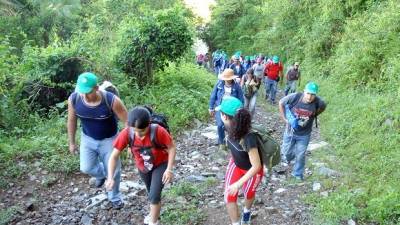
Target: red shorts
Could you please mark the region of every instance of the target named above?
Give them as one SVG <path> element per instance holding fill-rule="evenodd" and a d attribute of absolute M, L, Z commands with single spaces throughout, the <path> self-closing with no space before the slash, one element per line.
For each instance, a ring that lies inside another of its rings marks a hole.
<path fill-rule="evenodd" d="M 225 177 L 225 185 L 224 198 L 226 203 L 235 202 L 237 202 L 238 193 L 235 195 L 229 195 L 228 192 L 228 187 L 237 181 L 246 174 L 247 170 L 240 169 L 240 168 L 236 166 L 232 158 L 231 158 L 229 163 Z M 259 172 L 243 184 L 242 188 L 242 192 L 244 195 L 245 199 L 250 199 L 254 198 L 256 191 L 257 188 L 261 181 L 263 177 L 264 173 L 263 167 L 262 167 Z"/>

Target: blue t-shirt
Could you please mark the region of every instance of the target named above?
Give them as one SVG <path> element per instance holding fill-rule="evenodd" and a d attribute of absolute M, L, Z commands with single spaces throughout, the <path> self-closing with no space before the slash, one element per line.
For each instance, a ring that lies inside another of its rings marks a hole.
<path fill-rule="evenodd" d="M 112 106 L 115 99 L 115 95 L 109 92 L 103 92 L 101 101 L 99 105 L 95 106 L 90 106 L 85 103 L 82 96 L 75 92 L 71 94 L 70 99 L 74 107 L 77 117 L 80 118 L 82 130 L 84 134 L 96 140 L 100 140 L 112 137 L 117 134 L 118 129 L 117 120 L 115 115 L 112 110 Z M 106 97 L 109 104 L 108 107 L 104 97 Z"/>

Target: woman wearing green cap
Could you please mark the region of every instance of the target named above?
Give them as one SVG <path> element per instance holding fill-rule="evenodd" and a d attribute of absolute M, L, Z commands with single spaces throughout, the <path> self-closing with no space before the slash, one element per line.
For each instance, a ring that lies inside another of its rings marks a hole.
<path fill-rule="evenodd" d="M 317 84 L 313 82 L 309 82 L 306 86 L 303 93 L 293 93 L 281 99 L 279 103 L 279 108 L 281 117 L 286 123 L 286 128 L 284 133 L 282 147 L 281 149 L 284 161 L 289 164 L 291 160 L 295 160 L 295 164 L 292 172 L 292 176 L 297 179 L 304 180 L 305 154 L 310 140 L 313 122 L 316 117 L 326 109 L 326 103 L 321 98 L 317 96 L 318 90 L 319 88 Z"/>
<path fill-rule="evenodd" d="M 226 139 L 228 148 L 231 152 L 231 156 L 225 177 L 225 186 L 224 197 L 226 204 L 228 213 L 231 219 L 232 225 L 246 224 L 250 224 L 251 213 L 250 209 L 255 199 L 256 190 L 263 177 L 263 168 L 258 150 L 256 135 L 250 132 L 251 128 L 251 115 L 249 111 L 243 108 L 243 104 L 239 99 L 232 97 L 224 98 L 221 104 L 216 110 L 220 110 L 222 120 L 226 128 L 228 135 Z M 240 189 L 242 189 L 245 201 L 241 218 L 240 217 L 237 201 L 238 194 Z"/>

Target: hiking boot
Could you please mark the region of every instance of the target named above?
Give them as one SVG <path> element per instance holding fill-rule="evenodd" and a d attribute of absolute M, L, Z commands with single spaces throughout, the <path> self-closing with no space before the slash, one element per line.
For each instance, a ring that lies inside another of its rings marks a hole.
<path fill-rule="evenodd" d="M 227 146 L 224 144 L 220 144 L 219 146 L 219 150 L 222 151 L 227 151 Z"/>
<path fill-rule="evenodd" d="M 117 200 L 119 201 L 112 202 L 112 208 L 115 210 L 119 210 L 123 208 L 124 206 L 124 202 L 123 204 L 122 200 Z"/>
<path fill-rule="evenodd" d="M 251 216 L 251 211 L 250 211 L 246 213 L 243 212 L 242 214 L 241 221 L 241 225 L 248 225 L 250 224 Z"/>
<path fill-rule="evenodd" d="M 95 186 L 97 188 L 101 188 L 104 184 L 106 180 L 106 178 L 99 178 L 101 179 L 97 178 L 96 177 Z"/>

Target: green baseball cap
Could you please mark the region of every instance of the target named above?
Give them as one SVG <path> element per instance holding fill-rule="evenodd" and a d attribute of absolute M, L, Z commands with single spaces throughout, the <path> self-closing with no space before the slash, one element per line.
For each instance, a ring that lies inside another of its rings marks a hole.
<path fill-rule="evenodd" d="M 279 61 L 279 57 L 275 55 L 275 57 L 274 55 L 272 59 L 273 63 L 278 63 Z"/>
<path fill-rule="evenodd" d="M 93 73 L 89 72 L 85 72 L 85 73 L 80 74 L 77 81 L 77 85 L 76 89 L 79 93 L 84 94 L 90 93 L 97 84 L 98 80 L 97 76 Z"/>
<path fill-rule="evenodd" d="M 223 99 L 221 104 L 214 110 L 219 111 L 220 111 L 227 115 L 232 116 L 233 116 L 236 114 L 237 110 L 243 107 L 243 106 L 242 102 L 238 99 L 234 97 L 230 96 L 228 96 Z"/>
<path fill-rule="evenodd" d="M 314 82 L 310 82 L 305 86 L 305 90 L 304 91 L 311 94 L 317 94 L 319 90 L 319 86 Z"/>

